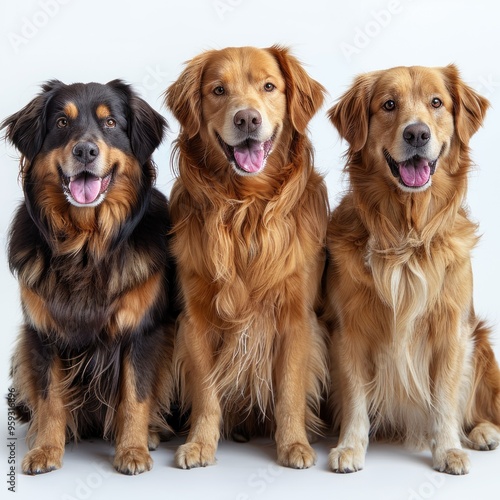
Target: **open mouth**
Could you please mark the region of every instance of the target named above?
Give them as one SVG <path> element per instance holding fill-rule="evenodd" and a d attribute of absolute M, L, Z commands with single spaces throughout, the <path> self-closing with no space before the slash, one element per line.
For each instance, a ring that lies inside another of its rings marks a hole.
<path fill-rule="evenodd" d="M 94 206 L 100 203 L 112 180 L 113 171 L 104 177 L 99 177 L 90 172 L 85 171 L 73 176 L 65 176 L 61 169 L 60 172 L 64 191 L 70 202 L 77 206 Z"/>
<path fill-rule="evenodd" d="M 275 132 L 268 140 L 261 142 L 250 138 L 235 146 L 225 143 L 218 133 L 217 138 L 229 162 L 238 170 L 246 174 L 255 174 L 263 170 L 267 159 L 272 150 L 273 144 L 276 134 Z"/>
<path fill-rule="evenodd" d="M 383 149 L 383 153 L 394 177 L 398 178 L 401 184 L 407 188 L 416 189 L 425 187 L 429 182 L 436 169 L 438 159 L 441 154 L 434 160 L 430 160 L 426 158 L 416 155 L 401 162 L 394 160 L 387 150 Z"/>

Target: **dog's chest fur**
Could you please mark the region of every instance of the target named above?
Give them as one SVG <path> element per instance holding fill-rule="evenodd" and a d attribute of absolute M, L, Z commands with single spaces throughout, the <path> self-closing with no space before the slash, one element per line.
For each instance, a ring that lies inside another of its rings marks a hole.
<path fill-rule="evenodd" d="M 271 214 L 267 217 L 263 213 L 263 208 L 252 205 L 248 207 L 239 207 L 226 213 L 208 216 L 204 238 L 208 249 L 206 258 L 209 262 L 208 269 L 211 274 L 210 278 L 216 290 L 216 294 L 213 304 L 219 318 L 225 322 L 251 325 L 254 321 L 253 315 L 259 315 L 265 310 L 273 310 L 278 307 L 288 293 L 286 285 L 291 276 L 299 272 L 301 263 L 300 248 L 297 237 L 297 225 L 294 217 L 276 217 Z"/>
<path fill-rule="evenodd" d="M 255 204 L 231 206 L 218 213 L 206 213 L 203 228 L 200 234 L 205 251 L 206 277 L 214 293 L 207 310 L 216 329 L 213 338 L 217 359 L 210 377 L 211 383 L 216 386 L 227 412 L 231 413 L 258 407 L 262 418 L 268 414 L 274 404 L 274 369 L 280 350 L 280 333 L 282 318 L 287 317 L 292 298 L 298 291 L 297 282 L 306 268 L 297 236 L 297 223 L 295 215 L 277 217 L 270 213 L 266 216 L 264 207 Z"/>
<path fill-rule="evenodd" d="M 426 249 L 422 241 L 409 237 L 398 247 L 385 249 L 380 247 L 372 236 L 367 242 L 365 254 L 365 265 L 371 274 L 375 291 L 381 301 L 392 310 L 394 322 L 393 334 L 410 329 L 435 303 L 443 286 L 447 264 L 441 257 L 439 248 Z"/>
<path fill-rule="evenodd" d="M 365 246 L 365 265 L 372 277 L 375 294 L 381 302 L 380 307 L 386 311 L 387 330 L 383 336 L 383 341 L 376 346 L 372 353 L 373 377 L 368 386 L 369 410 L 374 427 L 390 433 L 403 434 L 409 443 L 419 446 L 428 429 L 422 427 L 427 421 L 426 417 L 432 410 L 432 367 L 435 357 L 429 337 L 434 334 L 435 325 L 431 324 L 432 311 L 442 307 L 441 293 L 449 293 L 446 289 L 447 269 L 454 264 L 452 256 L 457 254 L 456 245 L 468 246 L 469 242 L 438 239 L 426 246 L 420 239 L 409 237 L 397 248 L 381 249 L 372 236 Z M 467 334 L 468 323 L 465 318 L 460 331 L 442 332 L 442 335 L 453 336 Z"/>

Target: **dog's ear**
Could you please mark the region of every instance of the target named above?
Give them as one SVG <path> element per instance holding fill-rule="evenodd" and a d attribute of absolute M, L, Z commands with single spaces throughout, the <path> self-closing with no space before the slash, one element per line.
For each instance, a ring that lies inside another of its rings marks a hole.
<path fill-rule="evenodd" d="M 367 141 L 370 115 L 370 105 L 373 88 L 377 78 L 377 73 L 373 72 L 360 75 L 355 80 L 351 87 L 344 93 L 336 104 L 328 111 L 328 115 L 331 121 L 338 131 L 341 137 L 347 141 L 350 145 L 349 150 L 354 153 L 361 150 Z"/>
<path fill-rule="evenodd" d="M 310 77 L 296 58 L 289 53 L 288 49 L 275 45 L 267 49 L 274 57 L 279 65 L 285 80 L 288 111 L 294 128 L 300 133 L 304 133 L 310 120 L 321 106 L 323 103 L 326 91 L 322 85 Z"/>
<path fill-rule="evenodd" d="M 473 89 L 467 85 L 461 78 L 458 70 L 455 65 L 449 65 L 442 70 L 446 80 L 447 86 L 453 101 L 455 128 L 460 141 L 466 144 L 483 123 L 487 109 L 490 105 L 489 101 L 480 95 Z"/>
<path fill-rule="evenodd" d="M 51 80 L 42 85 L 42 91 L 22 109 L 5 119 L 0 126 L 0 129 L 6 129 L 5 137 L 12 143 L 30 163 L 35 157 L 41 150 L 46 133 L 46 111 L 47 105 L 56 90 L 66 86 L 58 80 Z"/>
<path fill-rule="evenodd" d="M 152 154 L 161 143 L 163 139 L 168 126 L 166 119 L 155 110 L 144 100 L 134 93 L 129 100 L 129 104 L 131 112 L 129 133 L 132 149 L 141 164 L 150 159 Z"/>
<path fill-rule="evenodd" d="M 171 111 L 180 124 L 184 133 L 190 138 L 194 137 L 200 130 L 201 122 L 201 84 L 203 72 L 210 50 L 195 57 L 186 63 L 186 67 L 175 82 L 165 91 L 165 104 Z"/>
<path fill-rule="evenodd" d="M 166 119 L 156 111 L 143 99 L 136 94 L 130 85 L 126 84 L 121 80 L 114 80 L 106 84 L 125 94 L 129 111 L 128 122 L 128 133 L 132 150 L 139 162 L 143 164 L 150 159 L 154 151 L 161 143 L 168 126 Z"/>

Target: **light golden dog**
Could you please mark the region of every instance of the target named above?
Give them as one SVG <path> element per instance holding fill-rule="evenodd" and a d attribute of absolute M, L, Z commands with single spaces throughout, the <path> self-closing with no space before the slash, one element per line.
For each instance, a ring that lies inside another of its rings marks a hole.
<path fill-rule="evenodd" d="M 403 67 L 361 75 L 330 111 L 330 118 L 342 137 L 349 142 L 347 171 L 350 179 L 350 190 L 333 214 L 329 227 L 328 242 L 331 258 L 328 280 L 329 303 L 332 326 L 333 405 L 339 410 L 340 441 L 330 454 L 330 467 L 339 473 L 362 470 L 370 433 L 402 439 L 413 444 L 427 444 L 431 447 L 434 469 L 453 474 L 466 474 L 469 469 L 469 460 L 461 445 L 462 440 L 478 450 L 497 448 L 500 438 L 500 375 L 488 338 L 488 330 L 477 318 L 473 310 L 470 253 L 477 241 L 476 225 L 468 219 L 464 201 L 470 164 L 468 142 L 483 120 L 489 102 L 463 83 L 454 65 L 443 68 Z"/>
<path fill-rule="evenodd" d="M 247 47 L 205 52 L 191 60 L 179 78 L 166 92 L 166 103 L 182 126 L 176 148 L 179 175 L 171 194 L 171 212 L 173 219 L 173 252 L 178 262 L 184 309 L 180 322 L 176 360 L 184 396 L 191 408 L 191 427 L 187 441 L 175 454 L 178 467 L 188 468 L 213 464 L 222 421 L 225 431 L 247 432 L 255 421 L 274 431 L 279 463 L 296 468 L 310 467 L 315 461 L 315 454 L 308 442 L 305 429 L 314 430 L 319 424 L 317 413 L 322 386 L 327 376 L 325 336 L 318 322 L 315 310 L 323 266 L 328 214 L 326 186 L 313 167 L 311 145 L 306 135 L 307 124 L 323 101 L 323 87 L 308 76 L 296 59 L 280 46 L 262 49 Z"/>

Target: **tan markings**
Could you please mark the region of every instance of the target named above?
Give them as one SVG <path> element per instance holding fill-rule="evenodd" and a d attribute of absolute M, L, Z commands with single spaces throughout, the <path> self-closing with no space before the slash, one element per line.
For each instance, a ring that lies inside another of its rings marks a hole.
<path fill-rule="evenodd" d="M 157 273 L 151 277 L 144 283 L 126 294 L 119 300 L 117 313 L 115 317 L 116 325 L 119 331 L 127 329 L 135 329 L 142 320 L 145 314 L 156 300 L 161 287 L 161 273 Z"/>
<path fill-rule="evenodd" d="M 76 105 L 72 102 L 68 102 L 65 106 L 63 110 L 67 117 L 73 120 L 75 120 L 78 116 L 78 109 Z"/>
<path fill-rule="evenodd" d="M 149 394 L 144 401 L 137 400 L 137 394 L 134 370 L 128 355 L 123 361 L 121 378 L 120 397 L 116 421 L 116 447 L 114 463 L 115 468 L 120 472 L 134 475 L 151 469 L 153 463 L 148 450 L 148 429 L 150 417 L 151 400 Z"/>
<path fill-rule="evenodd" d="M 37 429 L 33 447 L 26 455 L 22 464 L 23 472 L 30 474 L 37 474 L 47 472 L 61 467 L 65 443 L 66 419 L 66 412 L 61 390 L 61 381 L 64 371 L 59 358 L 56 358 L 51 368 L 50 379 L 47 396 L 39 395 L 37 399 L 33 414 L 32 428 Z"/>
<path fill-rule="evenodd" d="M 34 286 L 42 275 L 45 269 L 45 264 L 43 255 L 37 253 L 36 257 L 31 257 L 31 249 L 24 251 L 20 251 L 16 256 L 19 262 L 23 258 L 28 258 L 30 262 L 30 265 L 26 266 L 20 270 L 19 275 L 19 282 L 27 285 L 28 286 Z"/>
<path fill-rule="evenodd" d="M 100 104 L 96 109 L 96 116 L 100 119 L 104 119 L 110 116 L 111 113 L 109 107 L 104 104 Z"/>
<path fill-rule="evenodd" d="M 56 328 L 52 317 L 48 311 L 45 301 L 37 294 L 25 286 L 21 285 L 21 298 L 23 305 L 32 325 L 36 328 L 43 331 L 47 331 Z"/>

